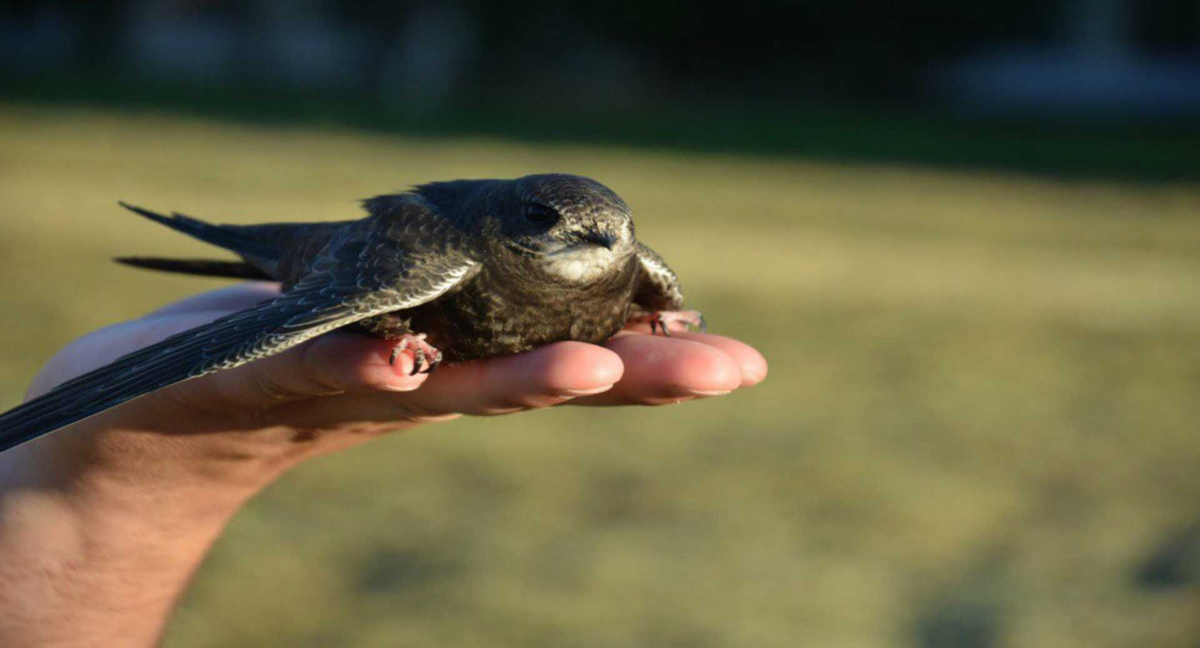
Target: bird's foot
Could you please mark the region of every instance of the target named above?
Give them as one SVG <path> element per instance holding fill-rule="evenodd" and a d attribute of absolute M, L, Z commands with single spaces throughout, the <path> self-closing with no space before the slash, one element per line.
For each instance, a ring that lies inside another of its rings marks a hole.
<path fill-rule="evenodd" d="M 407 350 L 413 354 L 413 365 L 409 375 L 415 375 L 419 373 L 431 373 L 441 363 L 443 356 L 442 352 L 426 341 L 426 334 L 421 333 L 417 334 L 407 334 L 392 340 L 394 345 L 391 352 L 389 363 L 394 365 L 400 353 Z"/>
<path fill-rule="evenodd" d="M 649 323 L 651 330 L 651 334 L 656 334 L 661 330 L 662 335 L 670 337 L 670 325 L 676 323 L 684 324 L 685 331 L 687 326 L 694 326 L 702 332 L 706 332 L 707 328 L 706 321 L 701 312 L 694 311 L 655 311 L 631 318 L 630 323 Z"/>

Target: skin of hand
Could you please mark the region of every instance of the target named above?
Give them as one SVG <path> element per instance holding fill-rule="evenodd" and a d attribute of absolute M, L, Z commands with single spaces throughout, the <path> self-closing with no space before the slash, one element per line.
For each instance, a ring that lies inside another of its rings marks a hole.
<path fill-rule="evenodd" d="M 430 375 L 407 376 L 413 358 L 406 352 L 391 366 L 387 341 L 344 331 L 325 335 L 278 355 L 171 386 L 0 454 L 0 646 L 154 645 L 189 579 L 230 518 L 255 493 L 301 461 L 396 431 L 467 415 L 498 415 L 567 403 L 586 406 L 657 405 L 720 395 L 760 382 L 767 374 L 766 362 L 754 348 L 725 337 L 680 331 L 667 338 L 629 331 L 601 346 L 572 342 L 557 343 L 515 356 L 442 367 Z M 249 306 L 278 293 L 274 283 L 248 283 L 194 296 L 135 320 L 98 330 L 66 346 L 35 378 L 26 397 L 38 396 L 60 383 L 163 338 Z"/>

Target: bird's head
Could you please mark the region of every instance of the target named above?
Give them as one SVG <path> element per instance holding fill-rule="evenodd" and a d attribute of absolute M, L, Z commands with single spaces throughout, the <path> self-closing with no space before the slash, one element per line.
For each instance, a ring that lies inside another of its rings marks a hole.
<path fill-rule="evenodd" d="M 635 232 L 628 205 L 610 189 L 592 179 L 566 174 L 528 175 L 514 180 L 460 180 L 430 183 L 414 188 L 416 192 L 453 222 L 464 228 L 477 228 L 489 236 L 489 243 L 501 251 L 533 261 L 550 275 L 570 281 L 589 281 L 621 268 L 635 252 Z M 386 213 L 392 195 L 366 201 L 371 213 Z"/>
<path fill-rule="evenodd" d="M 507 247 L 519 254 L 539 260 L 547 272 L 568 280 L 589 280 L 618 267 L 634 252 L 635 232 L 629 208 L 619 196 L 602 184 L 587 178 L 563 174 L 528 175 L 512 181 L 510 195 L 505 203 L 501 227 Z"/>

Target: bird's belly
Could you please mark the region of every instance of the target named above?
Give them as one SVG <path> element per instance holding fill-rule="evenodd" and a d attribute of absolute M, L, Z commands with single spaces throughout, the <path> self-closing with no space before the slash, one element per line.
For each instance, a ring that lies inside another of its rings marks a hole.
<path fill-rule="evenodd" d="M 410 325 L 415 332 L 426 333 L 429 341 L 443 352 L 446 360 L 452 362 L 513 354 L 555 342 L 570 340 L 598 343 L 608 339 L 623 327 L 629 316 L 632 291 L 623 286 L 617 290 L 571 291 L 567 296 L 553 291 L 536 291 L 518 294 L 466 289 L 403 313 L 411 316 Z"/>

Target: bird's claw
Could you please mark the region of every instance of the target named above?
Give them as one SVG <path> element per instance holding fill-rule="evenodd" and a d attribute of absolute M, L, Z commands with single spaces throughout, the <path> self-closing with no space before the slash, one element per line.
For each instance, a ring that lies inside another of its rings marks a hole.
<path fill-rule="evenodd" d="M 633 322 L 648 322 L 650 326 L 652 335 L 660 332 L 665 336 L 670 336 L 670 323 L 682 323 L 688 326 L 695 326 L 702 332 L 707 332 L 707 324 L 703 315 L 698 311 L 657 311 L 637 319 Z"/>
<path fill-rule="evenodd" d="M 426 341 L 426 333 L 406 335 L 396 340 L 390 355 L 389 363 L 394 365 L 400 353 L 408 349 L 413 355 L 413 364 L 409 376 L 421 373 L 429 374 L 439 366 L 444 356 L 441 351 Z"/>

